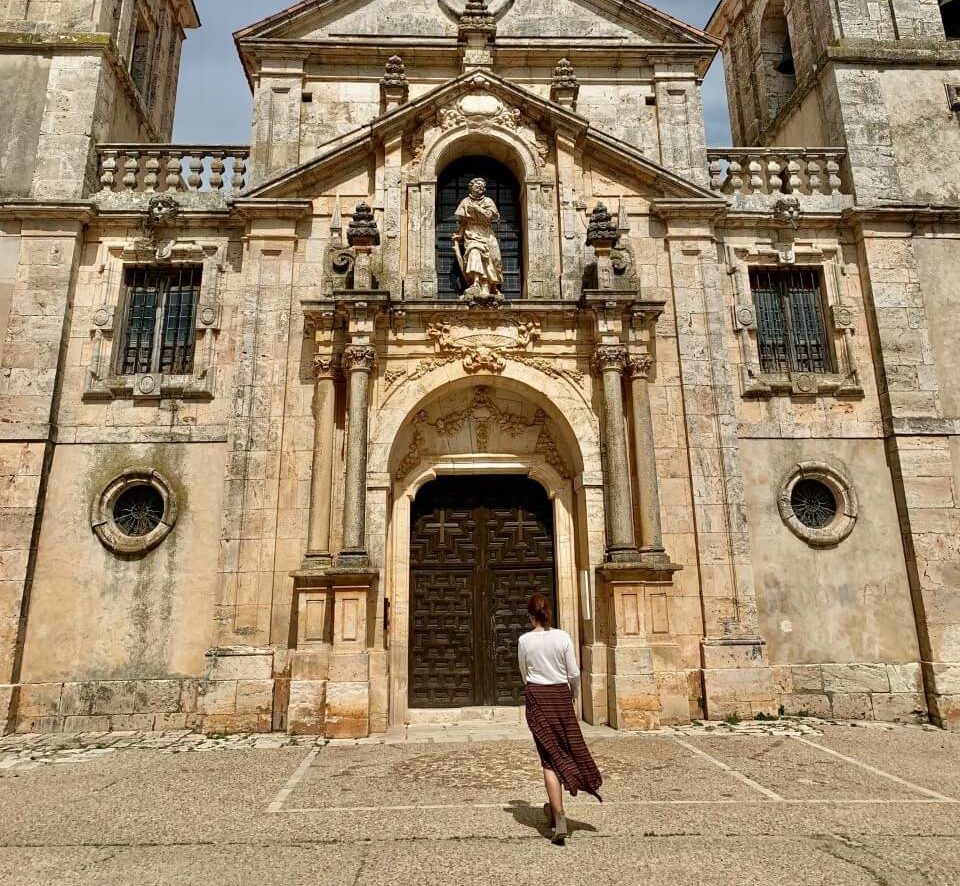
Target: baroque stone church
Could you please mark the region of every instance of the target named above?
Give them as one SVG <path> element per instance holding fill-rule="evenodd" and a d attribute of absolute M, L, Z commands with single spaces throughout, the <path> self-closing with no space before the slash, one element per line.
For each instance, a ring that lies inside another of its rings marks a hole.
<path fill-rule="evenodd" d="M 960 724 L 960 296 L 960 0 L 722 0 L 703 31 L 636 0 L 304 0 L 234 35 L 255 103 L 249 146 L 170 144 L 182 41 L 200 24 L 192 0 L 0 0 L 0 591 L 0 720 L 17 732 L 148 729 L 271 730 L 354 738 L 412 723 L 520 716 L 516 646 L 532 591 L 547 593 L 582 660 L 582 718 L 624 730 L 777 713 Z M 707 148 L 701 94 L 703 76 L 722 51 L 735 147 Z"/>

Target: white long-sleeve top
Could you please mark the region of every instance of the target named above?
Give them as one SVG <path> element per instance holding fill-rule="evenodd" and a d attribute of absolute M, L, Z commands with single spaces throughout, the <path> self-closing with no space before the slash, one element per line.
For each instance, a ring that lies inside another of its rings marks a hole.
<path fill-rule="evenodd" d="M 574 696 L 578 695 L 580 682 L 580 672 L 576 659 L 573 642 L 569 634 L 559 628 L 548 630 L 533 630 L 519 637 L 518 654 L 520 671 L 524 684 L 529 683 L 540 685 L 569 685 Z"/>

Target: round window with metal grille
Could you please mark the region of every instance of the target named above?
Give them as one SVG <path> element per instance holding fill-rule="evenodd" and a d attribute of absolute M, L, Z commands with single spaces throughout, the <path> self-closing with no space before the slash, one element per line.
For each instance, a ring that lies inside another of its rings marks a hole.
<path fill-rule="evenodd" d="M 834 547 L 848 537 L 855 527 L 859 510 L 857 497 L 852 483 L 843 471 L 831 465 L 820 462 L 803 462 L 794 466 L 782 482 L 778 502 L 782 519 L 794 533 L 813 547 Z"/>
<path fill-rule="evenodd" d="M 791 495 L 791 503 L 794 513 L 801 523 L 811 529 L 821 529 L 828 525 L 837 515 L 837 502 L 834 493 L 826 484 L 814 479 L 802 479 L 794 486 Z"/>
<path fill-rule="evenodd" d="M 170 483 L 156 471 L 130 468 L 108 484 L 93 505 L 91 523 L 93 530 L 105 547 L 117 554 L 137 555 L 145 553 L 160 544 L 172 530 L 177 518 L 178 508 L 177 497 Z"/>
<path fill-rule="evenodd" d="M 154 486 L 146 484 L 129 487 L 119 495 L 114 506 L 114 520 L 118 528 L 126 535 L 132 537 L 144 537 L 158 527 L 162 521 L 165 508 L 163 496 Z"/>

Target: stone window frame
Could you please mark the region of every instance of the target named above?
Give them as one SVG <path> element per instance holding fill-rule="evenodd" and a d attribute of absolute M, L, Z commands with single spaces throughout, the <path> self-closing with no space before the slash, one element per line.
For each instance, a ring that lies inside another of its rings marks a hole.
<path fill-rule="evenodd" d="M 734 281 L 733 325 L 740 341 L 741 361 L 741 391 L 744 398 L 768 398 L 774 396 L 809 397 L 825 396 L 861 398 L 864 394 L 852 339 L 856 332 L 856 309 L 846 298 L 846 269 L 841 259 L 840 247 L 824 248 L 791 242 L 770 247 L 730 248 L 728 252 L 728 266 Z M 750 282 L 750 269 L 798 269 L 819 271 L 823 287 L 824 321 L 832 372 L 791 371 L 784 373 L 767 373 L 761 369 L 758 339 L 757 314 Z"/>
<path fill-rule="evenodd" d="M 115 554 L 124 555 L 143 554 L 153 549 L 163 542 L 173 529 L 179 516 L 179 504 L 178 497 L 169 481 L 158 471 L 148 468 L 128 468 L 108 483 L 96 498 L 91 509 L 91 528 L 102 544 Z M 114 510 L 121 495 L 133 487 L 149 485 L 159 493 L 164 503 L 164 510 L 159 524 L 145 536 L 130 536 L 123 532 L 116 523 Z"/>
<path fill-rule="evenodd" d="M 822 548 L 837 546 L 851 534 L 856 525 L 859 514 L 859 501 L 853 482 L 842 469 L 825 462 L 815 461 L 802 461 L 790 468 L 782 480 L 778 494 L 778 506 L 781 518 L 793 533 L 812 547 Z M 828 525 L 820 528 L 809 527 L 800 521 L 793 508 L 792 496 L 795 486 L 802 480 L 816 480 L 830 489 L 837 503 L 837 513 Z"/>
<path fill-rule="evenodd" d="M 222 311 L 221 283 L 225 269 L 225 246 L 182 241 L 162 244 L 154 251 L 146 251 L 142 241 L 134 240 L 105 244 L 106 255 L 100 267 L 101 278 L 94 306 L 90 312 L 90 331 L 93 348 L 82 397 L 85 402 L 124 400 L 147 402 L 172 398 L 209 402 L 215 398 L 217 375 L 217 341 L 221 327 Z M 123 346 L 127 270 L 132 267 L 175 267 L 179 265 L 191 265 L 201 267 L 201 283 L 196 312 L 193 372 L 182 376 L 156 372 L 122 375 L 118 370 L 120 353 Z M 161 249 L 164 256 L 162 261 L 156 258 Z"/>

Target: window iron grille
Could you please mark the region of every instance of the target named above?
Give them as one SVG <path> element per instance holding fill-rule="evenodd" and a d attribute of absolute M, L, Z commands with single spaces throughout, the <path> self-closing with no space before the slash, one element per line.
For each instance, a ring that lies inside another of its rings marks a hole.
<path fill-rule="evenodd" d="M 807 372 L 821 373 L 831 371 L 831 360 L 824 319 L 823 299 L 818 271 L 801 269 L 790 270 L 755 268 L 750 271 L 751 288 L 757 316 L 758 346 L 761 370 L 768 373 Z"/>
<path fill-rule="evenodd" d="M 137 538 L 149 535 L 161 522 L 164 516 L 165 504 L 161 493 L 150 484 L 138 484 L 124 491 L 117 500 L 114 509 L 114 521 L 122 533 L 128 537 Z"/>
<path fill-rule="evenodd" d="M 171 268 L 136 267 L 128 269 L 126 280 L 126 318 L 119 372 L 126 375 L 156 372 L 175 375 L 192 373 L 194 360 L 196 312 L 200 289 L 201 271 L 199 267 L 182 266 Z"/>
<path fill-rule="evenodd" d="M 801 479 L 794 487 L 791 494 L 791 505 L 798 520 L 805 526 L 812 529 L 821 529 L 829 525 L 837 515 L 838 507 L 836 497 L 827 485 L 817 480 L 811 479 Z"/>

